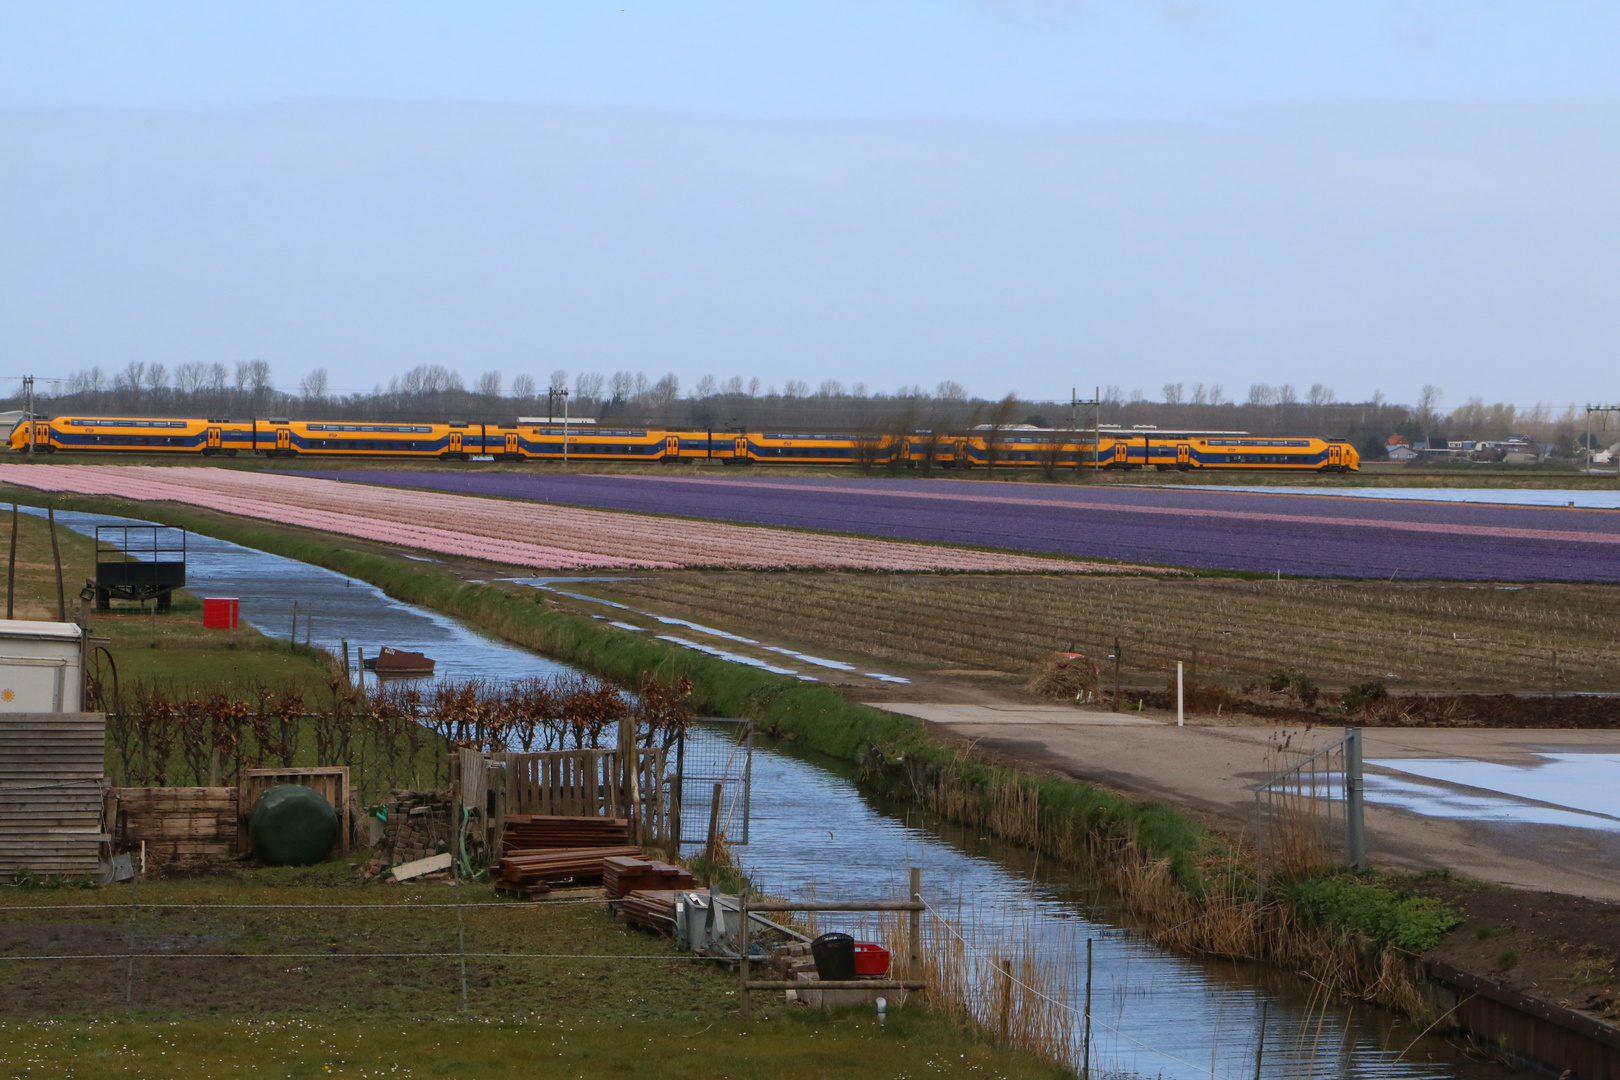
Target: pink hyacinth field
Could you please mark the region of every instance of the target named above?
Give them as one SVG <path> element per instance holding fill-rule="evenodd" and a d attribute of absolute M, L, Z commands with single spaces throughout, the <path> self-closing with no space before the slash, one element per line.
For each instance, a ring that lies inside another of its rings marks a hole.
<path fill-rule="evenodd" d="M 983 551 L 909 542 L 823 535 L 778 528 L 706 522 L 433 492 L 395 489 L 321 479 L 197 467 L 10 465 L 0 465 L 0 481 L 39 490 L 180 504 L 426 551 L 539 570 L 691 569 L 805 570 L 816 569 L 911 572 L 1145 572 L 1147 567 Z"/>

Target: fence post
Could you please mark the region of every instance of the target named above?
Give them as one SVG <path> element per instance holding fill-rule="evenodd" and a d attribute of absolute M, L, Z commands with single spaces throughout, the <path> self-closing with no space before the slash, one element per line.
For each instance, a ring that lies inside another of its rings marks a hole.
<path fill-rule="evenodd" d="M 713 793 L 709 821 L 705 857 L 711 864 L 710 875 L 712 880 L 713 871 L 712 866 L 717 857 L 717 846 L 719 823 L 719 817 L 723 795 L 723 784 L 717 781 L 713 787 Z"/>
<path fill-rule="evenodd" d="M 750 992 L 748 986 L 750 979 L 749 946 L 749 918 L 746 886 L 739 890 L 739 919 L 738 936 L 740 1009 L 743 1015 L 748 1015 L 751 1007 Z"/>
<path fill-rule="evenodd" d="M 1366 864 L 1363 787 L 1362 734 L 1361 728 L 1345 728 L 1345 775 L 1347 850 L 1349 865 L 1359 869 Z"/>
<path fill-rule="evenodd" d="M 1183 677 L 1184 669 L 1183 662 L 1178 660 L 1176 668 L 1176 689 L 1177 721 L 1178 727 L 1184 726 L 1184 681 Z"/>
<path fill-rule="evenodd" d="M 912 979 L 921 979 L 921 909 L 914 909 L 908 912 L 908 940 L 909 958 L 908 977 Z M 909 872 L 910 882 L 910 900 L 915 904 L 922 904 L 921 887 L 921 867 L 912 867 Z"/>
<path fill-rule="evenodd" d="M 676 762 L 674 778 L 671 790 L 671 804 L 669 810 L 670 829 L 672 834 L 672 850 L 676 858 L 679 859 L 682 834 L 681 815 L 682 811 L 684 776 L 684 755 L 686 735 L 684 730 L 678 734 L 676 744 Z"/>

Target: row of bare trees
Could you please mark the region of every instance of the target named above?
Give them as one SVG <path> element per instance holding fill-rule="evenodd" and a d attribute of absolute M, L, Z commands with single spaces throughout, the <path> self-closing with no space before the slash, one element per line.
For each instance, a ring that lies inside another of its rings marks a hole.
<path fill-rule="evenodd" d="M 424 691 L 401 683 L 367 695 L 335 678 L 323 700 L 310 702 L 298 691 L 259 684 L 244 697 L 215 690 L 189 691 L 152 684 L 136 684 L 106 700 L 108 736 L 118 760 L 121 783 L 128 786 L 235 785 L 247 768 L 346 765 L 363 799 L 376 801 L 401 784 L 439 786 L 446 779 L 445 750 L 456 746 L 488 751 L 599 748 L 616 737 L 615 724 L 631 723 L 641 744 L 667 748 L 689 727 L 691 684 L 685 679 L 669 684 L 646 678 L 634 695 L 589 676 L 563 675 L 547 679 L 443 681 Z"/>

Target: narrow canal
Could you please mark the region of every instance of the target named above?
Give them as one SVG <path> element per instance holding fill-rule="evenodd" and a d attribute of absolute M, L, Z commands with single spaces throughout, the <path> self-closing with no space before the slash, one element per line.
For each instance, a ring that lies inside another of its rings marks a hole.
<path fill-rule="evenodd" d="M 1394 1080 L 1478 1080 L 1515 1075 L 1497 1065 L 1486 1063 L 1380 1009 L 1312 1003 L 1304 979 L 1251 964 L 1197 960 L 1161 949 L 1118 917 L 1106 897 L 1080 875 L 1040 863 L 1030 852 L 930 818 L 915 808 L 862 795 L 844 765 L 782 745 L 755 744 L 749 845 L 736 849 L 740 863 L 761 887 L 776 894 L 828 898 L 889 896 L 902 892 L 906 866 L 922 867 L 926 900 L 973 938 L 976 923 L 1014 926 L 1054 954 L 1083 966 L 1087 938 L 1095 948 L 1093 1064 L 1100 1073 L 1188 1079 L 1243 1080 L 1254 1076 L 1261 1015 L 1266 1015 L 1262 1074 L 1265 1079 L 1379 1077 Z M 190 539 L 189 589 L 195 594 L 238 596 L 244 620 L 272 637 L 288 637 L 294 601 L 313 611 L 312 641 L 335 648 L 340 640 L 424 651 L 438 660 L 437 678 L 515 678 L 572 671 L 567 666 L 485 636 L 435 613 L 392 600 L 374 587 L 324 569 L 195 534 Z M 125 519 L 60 511 L 59 523 L 92 536 L 97 524 L 125 524 Z M 719 742 L 728 738 L 727 725 L 700 725 L 694 740 Z M 1078 969 L 1067 982 L 1068 1004 L 1078 1010 L 1085 975 Z"/>

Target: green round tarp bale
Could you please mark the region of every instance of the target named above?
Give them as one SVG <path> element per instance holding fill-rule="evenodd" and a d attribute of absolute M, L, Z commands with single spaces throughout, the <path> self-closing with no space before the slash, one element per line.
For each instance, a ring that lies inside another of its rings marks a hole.
<path fill-rule="evenodd" d="M 257 800 L 250 814 L 249 834 L 254 852 L 264 862 L 274 865 L 309 865 L 325 859 L 338 839 L 340 830 L 338 815 L 323 795 L 310 788 L 297 785 L 279 785 L 269 789 Z"/>

